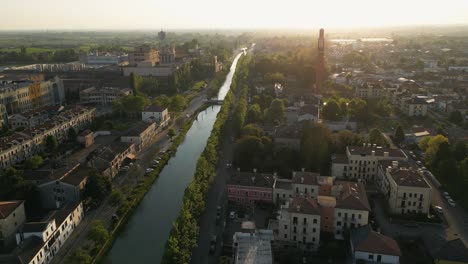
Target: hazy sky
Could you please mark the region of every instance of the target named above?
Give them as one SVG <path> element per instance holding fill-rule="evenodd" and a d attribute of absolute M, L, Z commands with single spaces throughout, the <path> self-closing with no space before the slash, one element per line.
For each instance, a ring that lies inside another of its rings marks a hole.
<path fill-rule="evenodd" d="M 378 26 L 436 24 L 468 24 L 468 0 L 321 0 L 237 0 L 231 1 L 221 0 L 37 0 L 0 0 L 2 17 L 0 25 L 0 30 L 35 29 L 155 29 L 163 28 L 168 29 L 210 28 L 214 29 L 225 28 L 306 28 L 329 27 Z"/>

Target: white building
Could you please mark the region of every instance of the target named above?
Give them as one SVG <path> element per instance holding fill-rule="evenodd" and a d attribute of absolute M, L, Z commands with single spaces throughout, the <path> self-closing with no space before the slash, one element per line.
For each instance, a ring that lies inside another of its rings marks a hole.
<path fill-rule="evenodd" d="M 384 148 L 374 145 L 364 143 L 362 147 L 356 146 L 348 146 L 346 149 L 346 157 L 341 155 L 337 155 L 332 158 L 332 169 L 331 167 L 332 176 L 339 178 L 345 178 L 356 179 L 364 181 L 374 181 L 377 174 L 378 161 L 385 160 L 394 160 L 407 161 L 408 159 L 404 152 L 399 149 Z"/>
<path fill-rule="evenodd" d="M 315 250 L 318 248 L 320 240 L 320 224 L 321 222 L 320 209 L 315 198 L 307 197 L 308 198 L 300 197 L 294 197 L 291 201 L 282 206 L 278 212 L 278 240 L 296 243 L 299 247 L 310 250 Z"/>
<path fill-rule="evenodd" d="M 273 235 L 273 231 L 269 230 L 253 230 L 250 232 L 245 233 L 243 232 L 236 232 L 233 237 L 234 264 L 273 264 L 273 257 L 271 245 L 271 241 L 274 239 Z"/>
<path fill-rule="evenodd" d="M 395 161 L 381 161 L 379 164 L 379 170 L 376 185 L 385 196 L 388 203 L 391 214 L 396 214 L 419 213 L 428 214 L 431 203 L 431 193 L 432 189 L 420 172 L 414 168 L 411 167 L 407 162 Z"/>
<path fill-rule="evenodd" d="M 24 205 L 24 201 L 0 201 L 0 248 L 8 249 L 16 245 L 15 234 L 18 229 L 26 220 Z"/>
<path fill-rule="evenodd" d="M 149 123 L 141 121 L 133 125 L 121 138 L 121 142 L 127 143 L 131 143 L 135 144 L 135 149 L 137 153 L 142 150 L 151 143 L 154 138 L 156 134 L 156 127 L 157 129 L 156 123 Z"/>
<path fill-rule="evenodd" d="M 84 214 L 82 202 L 75 204 L 69 204 L 61 210 L 52 211 L 45 219 L 44 221 L 38 222 L 32 222 L 24 224 L 20 230 L 16 235 L 16 239 L 18 246 L 14 254 L 17 259 L 20 263 L 39 264 L 46 264 L 51 262 L 53 258 L 58 252 L 65 242 L 73 232 L 76 227 L 80 224 Z"/>
<path fill-rule="evenodd" d="M 123 53 L 121 54 L 114 54 L 106 52 L 101 52 L 95 51 L 97 52 L 86 54 L 82 54 L 79 56 L 80 62 L 86 64 L 107 65 L 116 65 L 122 62 L 127 61 L 128 61 L 128 55 Z"/>
<path fill-rule="evenodd" d="M 163 127 L 167 126 L 170 119 L 169 113 L 167 108 L 153 104 L 146 107 L 145 108 L 142 112 L 142 120 L 146 122 L 155 122 L 159 124 L 159 126 Z"/>
<path fill-rule="evenodd" d="M 80 99 L 80 103 L 87 104 L 95 104 L 104 105 L 111 104 L 115 100 L 122 97 L 128 96 L 133 94 L 132 89 L 128 88 L 119 89 L 121 88 L 104 87 L 102 88 L 90 87 L 79 92 Z"/>
<path fill-rule="evenodd" d="M 366 263 L 375 263 L 398 264 L 401 251 L 396 241 L 391 238 L 371 230 L 370 226 L 366 225 L 356 229 L 351 230 L 350 237 L 350 246 L 353 256 L 352 263 L 355 263 L 359 261 Z"/>

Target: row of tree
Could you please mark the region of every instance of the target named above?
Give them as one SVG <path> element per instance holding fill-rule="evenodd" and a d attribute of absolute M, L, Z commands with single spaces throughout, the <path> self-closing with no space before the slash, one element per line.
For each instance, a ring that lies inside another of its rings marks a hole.
<path fill-rule="evenodd" d="M 167 241 L 162 263 L 181 264 L 190 262 L 191 253 L 194 247 L 196 247 L 199 230 L 198 221 L 205 207 L 206 194 L 216 174 L 216 167 L 218 160 L 219 147 L 224 131 L 224 127 L 234 103 L 234 97 L 232 90 L 236 90 L 238 85 L 238 78 L 237 70 L 231 86 L 231 90 L 227 95 L 215 122 L 206 146 L 198 161 L 194 178 L 185 191 L 183 204 L 179 215 L 173 225 L 168 241 Z M 240 68 L 243 64 L 239 63 L 237 67 Z"/>
<path fill-rule="evenodd" d="M 55 62 L 57 63 L 77 61 L 78 59 L 78 53 L 73 49 L 61 49 L 53 51 L 32 52 L 28 52 L 26 47 L 21 47 L 19 52 L 6 52 L 0 55 L 0 62 L 7 63 L 16 63 L 20 62 L 29 63 L 51 63 Z"/>

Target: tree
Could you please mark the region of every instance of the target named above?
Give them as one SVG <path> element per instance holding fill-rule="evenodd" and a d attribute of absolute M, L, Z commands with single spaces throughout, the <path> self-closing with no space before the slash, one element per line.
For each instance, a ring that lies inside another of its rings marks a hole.
<path fill-rule="evenodd" d="M 114 206 L 118 206 L 122 204 L 123 203 L 125 198 L 124 197 L 123 193 L 119 190 L 117 189 L 113 189 L 110 198 L 110 204 Z"/>
<path fill-rule="evenodd" d="M 252 104 L 249 108 L 249 109 L 246 116 L 246 123 L 256 123 L 262 120 L 262 112 L 259 104 Z"/>
<path fill-rule="evenodd" d="M 445 142 L 441 142 L 434 157 L 431 165 L 436 166 L 440 161 L 452 158 L 452 154 L 450 146 L 448 142 L 444 141 Z"/>
<path fill-rule="evenodd" d="M 170 137 L 171 141 L 172 139 L 176 134 L 175 130 L 172 128 L 170 128 L 168 132 L 168 136 Z"/>
<path fill-rule="evenodd" d="M 100 246 L 104 244 L 107 240 L 109 237 L 109 233 L 104 224 L 101 220 L 94 220 L 92 223 L 91 227 L 88 232 L 87 237 L 88 239 L 93 241 L 95 245 L 96 246 Z"/>
<path fill-rule="evenodd" d="M 449 121 L 453 123 L 458 125 L 462 123 L 463 121 L 463 117 L 460 111 L 456 110 L 452 112 L 451 112 L 449 117 Z"/>
<path fill-rule="evenodd" d="M 285 78 L 283 74 L 278 72 L 274 72 L 276 73 L 269 73 L 265 74 L 264 79 L 264 81 L 269 83 L 270 84 L 279 83 L 284 84 Z"/>
<path fill-rule="evenodd" d="M 93 259 L 92 258 L 87 251 L 84 250 L 80 248 L 80 249 L 75 250 L 73 254 L 68 258 L 68 262 L 66 263 L 77 264 L 91 264 Z"/>
<path fill-rule="evenodd" d="M 427 147 L 425 151 L 426 155 L 426 160 L 429 164 L 433 164 L 434 160 L 439 149 L 439 146 L 444 142 L 448 143 L 448 139 L 444 136 L 442 135 L 438 135 L 433 137 L 427 142 Z"/>
<path fill-rule="evenodd" d="M 30 169 L 36 169 L 42 165 L 43 163 L 43 159 L 42 157 L 38 155 L 34 155 L 29 159 L 25 161 L 25 168 Z"/>
<path fill-rule="evenodd" d="M 468 156 L 468 152 L 466 143 L 462 142 L 459 142 L 455 145 L 454 150 L 454 156 L 457 161 L 460 161 L 464 159 Z"/>
<path fill-rule="evenodd" d="M 284 105 L 282 100 L 280 99 L 274 99 L 271 103 L 269 107 L 266 112 L 266 119 L 271 122 L 275 121 L 276 120 L 281 121 L 283 120 L 285 116 L 284 109 Z"/>
<path fill-rule="evenodd" d="M 388 143 L 387 142 L 381 131 L 377 128 L 372 128 L 369 134 L 369 140 L 371 144 L 375 144 L 379 146 L 387 146 Z"/>
<path fill-rule="evenodd" d="M 92 199 L 98 202 L 101 202 L 107 195 L 111 190 L 111 185 L 109 179 L 101 175 L 95 171 L 94 171 L 92 172 L 91 172 L 85 187 L 85 194 Z"/>
<path fill-rule="evenodd" d="M 241 133 L 242 137 L 249 136 L 263 137 L 264 133 L 263 129 L 254 124 L 250 124 L 243 127 Z"/>
<path fill-rule="evenodd" d="M 405 140 L 405 135 L 403 130 L 401 126 L 402 125 L 398 125 L 395 131 L 394 138 L 395 143 L 403 143 Z"/>
<path fill-rule="evenodd" d="M 341 119 L 341 112 L 340 108 L 338 104 L 335 100 L 330 100 L 323 106 L 322 111 L 322 118 L 328 120 L 332 121 L 336 121 Z"/>
<path fill-rule="evenodd" d="M 163 107 L 167 107 L 165 108 L 169 107 L 170 102 L 170 98 L 164 95 L 162 95 L 157 97 L 156 97 L 153 102 L 157 105 Z"/>
<path fill-rule="evenodd" d="M 72 142 L 76 141 L 77 135 L 77 134 L 74 128 L 72 127 L 71 126 L 68 130 L 67 136 L 69 141 Z"/>
<path fill-rule="evenodd" d="M 169 107 L 169 110 L 174 112 L 178 112 L 183 111 L 186 107 L 187 103 L 185 98 L 182 95 L 178 94 L 174 96 L 171 99 Z"/>
<path fill-rule="evenodd" d="M 55 136 L 54 135 L 50 135 L 46 137 L 45 145 L 46 147 L 46 151 L 50 153 L 55 153 L 58 148 L 58 142 Z"/>
<path fill-rule="evenodd" d="M 427 150 L 429 141 L 432 139 L 432 136 L 427 136 L 423 138 L 422 138 L 418 144 L 418 146 L 421 150 L 425 152 Z"/>

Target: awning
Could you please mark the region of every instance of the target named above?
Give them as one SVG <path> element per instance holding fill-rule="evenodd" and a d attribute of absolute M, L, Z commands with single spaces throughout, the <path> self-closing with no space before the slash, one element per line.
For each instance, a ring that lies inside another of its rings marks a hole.
<path fill-rule="evenodd" d="M 132 160 L 134 160 L 136 157 L 137 156 L 131 153 L 129 153 L 129 155 L 128 153 L 126 157 Z"/>

